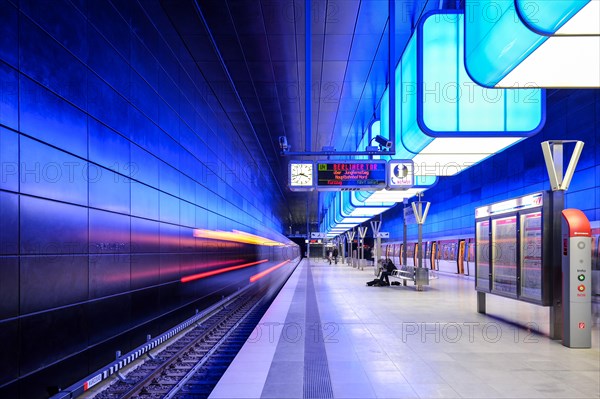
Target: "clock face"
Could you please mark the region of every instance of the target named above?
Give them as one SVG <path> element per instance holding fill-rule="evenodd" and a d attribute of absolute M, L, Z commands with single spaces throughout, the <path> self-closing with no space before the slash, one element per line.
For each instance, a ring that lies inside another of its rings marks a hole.
<path fill-rule="evenodd" d="M 313 163 L 304 163 L 290 162 L 290 187 L 313 187 Z"/>

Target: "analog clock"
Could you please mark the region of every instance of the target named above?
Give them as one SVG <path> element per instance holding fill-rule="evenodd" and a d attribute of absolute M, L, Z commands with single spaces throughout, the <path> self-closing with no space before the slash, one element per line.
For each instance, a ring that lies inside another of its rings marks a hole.
<path fill-rule="evenodd" d="M 314 188 L 313 179 L 313 163 L 311 162 L 291 161 L 289 164 L 289 185 L 292 190 L 297 189 L 305 190 L 309 190 Z"/>

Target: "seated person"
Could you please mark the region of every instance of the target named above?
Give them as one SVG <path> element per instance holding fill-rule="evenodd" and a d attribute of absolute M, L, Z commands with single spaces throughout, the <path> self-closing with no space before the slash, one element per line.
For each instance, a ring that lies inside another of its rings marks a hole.
<path fill-rule="evenodd" d="M 378 277 L 379 283 L 379 285 L 390 285 L 389 278 L 389 277 L 396 268 L 392 261 L 388 258 L 383 262 L 383 266 L 380 269 L 380 273 Z"/>

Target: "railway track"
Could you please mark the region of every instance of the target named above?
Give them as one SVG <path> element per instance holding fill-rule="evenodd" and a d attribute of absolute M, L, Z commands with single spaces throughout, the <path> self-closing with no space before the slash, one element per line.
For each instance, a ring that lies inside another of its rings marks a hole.
<path fill-rule="evenodd" d="M 159 353 L 146 361 L 96 395 L 94 399 L 127 399 L 131 398 L 150 399 L 200 399 L 208 396 L 239 350 L 253 330 L 273 298 L 263 302 L 264 292 L 260 291 L 253 293 L 247 292 L 241 295 L 226 307 L 195 326 L 179 339 L 169 345 Z"/>

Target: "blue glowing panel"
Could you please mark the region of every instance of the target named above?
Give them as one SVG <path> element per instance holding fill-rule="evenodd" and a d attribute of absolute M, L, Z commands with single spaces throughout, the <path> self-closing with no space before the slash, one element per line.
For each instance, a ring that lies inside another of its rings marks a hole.
<path fill-rule="evenodd" d="M 544 120 L 544 92 L 539 89 L 513 90 L 509 89 L 490 89 L 479 86 L 469 76 L 464 65 L 464 33 L 462 13 L 434 12 L 425 17 L 419 25 L 417 38 L 418 44 L 419 89 L 417 98 L 418 124 L 425 133 L 434 137 L 481 136 L 519 136 L 535 134 L 542 127 Z"/>
<path fill-rule="evenodd" d="M 522 21 L 532 30 L 543 35 L 553 35 L 567 22 L 576 14 L 588 4 L 592 0 L 515 0 L 518 14 Z"/>
<path fill-rule="evenodd" d="M 402 56 L 401 63 L 401 81 L 400 90 L 396 90 L 397 96 L 397 101 L 401 101 L 401 113 L 400 117 L 396 119 L 397 125 L 397 134 L 400 138 L 400 145 L 398 146 L 395 158 L 400 159 L 411 159 L 430 143 L 433 139 L 422 132 L 417 123 L 417 61 L 417 50 L 416 35 L 413 35 L 408 44 Z"/>
<path fill-rule="evenodd" d="M 488 87 L 494 87 L 498 82 L 541 45 L 548 38 L 539 35 L 528 29 L 521 21 L 514 7 L 514 0 L 467 0 L 465 8 L 465 66 L 472 79 L 479 84 Z"/>

